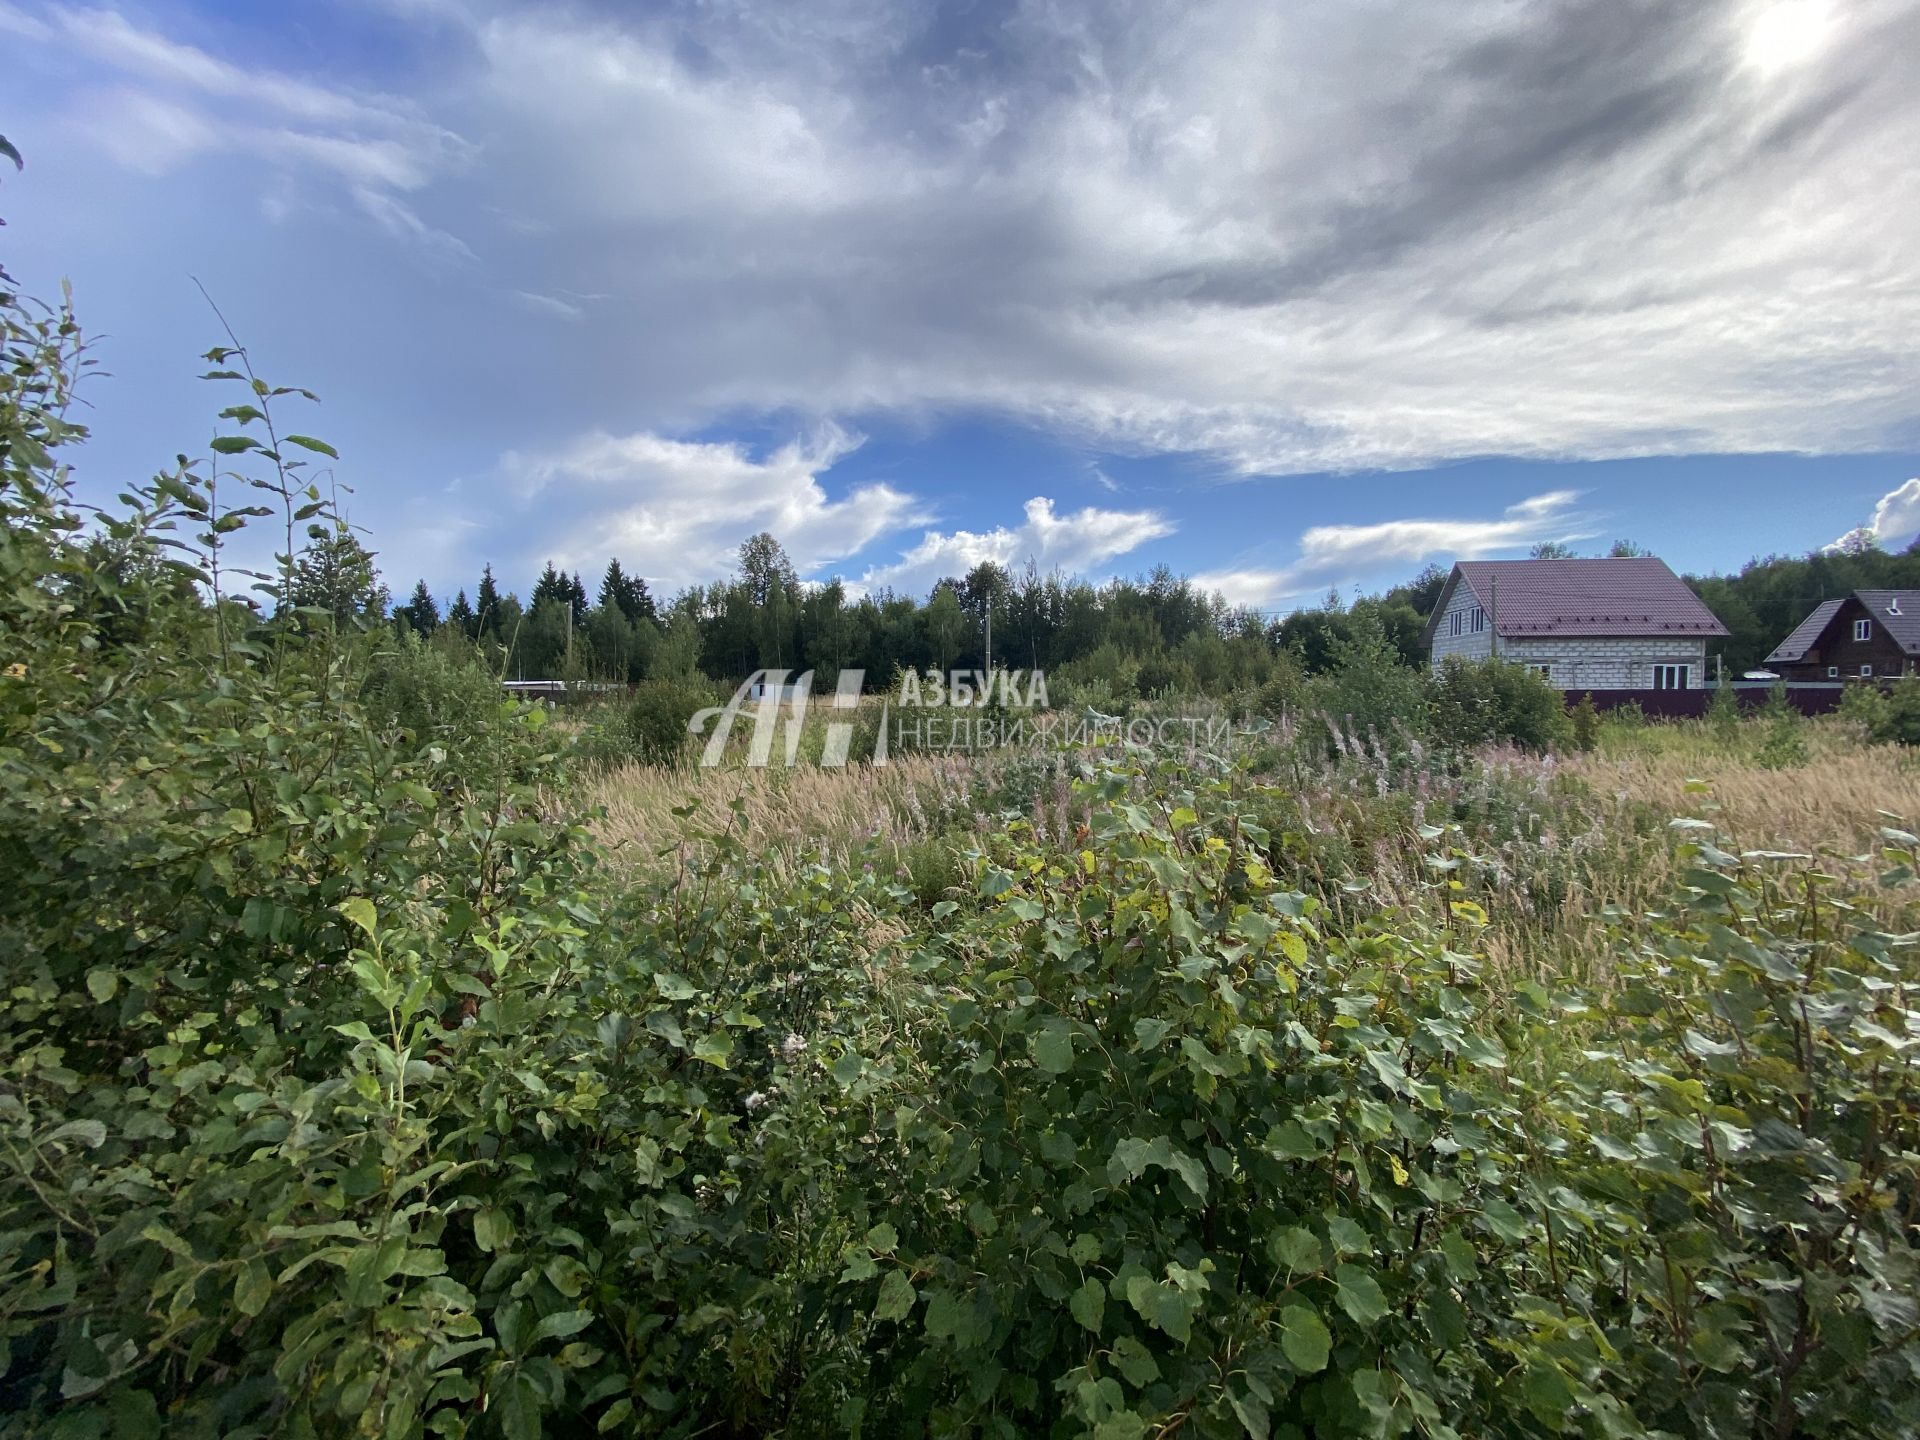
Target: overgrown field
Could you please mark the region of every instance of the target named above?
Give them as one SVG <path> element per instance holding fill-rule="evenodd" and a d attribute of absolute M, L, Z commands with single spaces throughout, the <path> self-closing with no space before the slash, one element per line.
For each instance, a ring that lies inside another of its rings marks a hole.
<path fill-rule="evenodd" d="M 331 521 L 270 411 L 292 400 L 246 371 L 221 452 L 251 459 L 290 541 L 259 612 L 234 604 L 221 546 L 249 515 L 187 466 L 84 525 L 59 466 L 74 340 L 63 319 L 12 312 L 0 423 L 0 968 L 0 1436 L 830 1435 L 1911 1436 L 1920 1426 L 1920 1127 L 1913 770 L 1905 750 L 1867 744 L 1856 721 L 1600 727 L 1588 752 L 1489 749 L 1450 729 L 1356 731 L 1294 707 L 1253 713 L 1218 751 L 1101 748 L 792 772 L 613 766 L 584 730 L 502 702 L 488 680 L 289 603 L 299 525 Z M 1505 673 L 1452 681 L 1497 694 Z"/>

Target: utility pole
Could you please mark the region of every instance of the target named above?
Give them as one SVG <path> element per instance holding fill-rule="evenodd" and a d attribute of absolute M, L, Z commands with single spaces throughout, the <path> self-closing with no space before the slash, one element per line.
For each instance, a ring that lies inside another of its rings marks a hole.
<path fill-rule="evenodd" d="M 993 595 L 989 588 L 985 621 L 985 679 L 990 694 L 992 686 L 992 672 L 991 651 Z"/>
<path fill-rule="evenodd" d="M 1497 575 L 1492 575 L 1490 580 L 1489 613 L 1488 617 L 1489 631 L 1490 658 L 1498 659 L 1497 604 L 1498 584 Z"/>

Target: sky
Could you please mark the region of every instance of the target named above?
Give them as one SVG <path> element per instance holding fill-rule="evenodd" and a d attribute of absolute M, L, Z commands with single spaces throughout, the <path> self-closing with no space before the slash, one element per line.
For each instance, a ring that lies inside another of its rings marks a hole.
<path fill-rule="evenodd" d="M 69 4 L 0 0 L 0 127 L 27 162 L 0 175 L 0 263 L 41 296 L 69 278 L 103 373 L 86 387 L 94 438 L 75 466 L 81 488 L 103 496 L 205 446 L 223 404 L 196 357 L 225 338 L 202 285 L 266 377 L 321 396 L 280 421 L 338 448 L 333 474 L 397 596 L 422 577 L 443 601 L 487 564 L 523 596 L 548 559 L 593 581 L 612 555 L 662 593 L 724 577 L 745 537 L 771 530 L 806 578 L 916 594 L 984 559 L 1106 578 L 1167 565 L 1238 603 L 1275 612 L 1397 582 L 1430 563 L 1632 539 L 1689 573 L 1731 570 L 1757 554 L 1806 552 L 1867 524 L 1890 546 L 1920 533 L 1920 211 L 1920 0 L 1357 0 L 1350 4 L 695 0 L 651 5 L 450 0 L 310 0 Z"/>

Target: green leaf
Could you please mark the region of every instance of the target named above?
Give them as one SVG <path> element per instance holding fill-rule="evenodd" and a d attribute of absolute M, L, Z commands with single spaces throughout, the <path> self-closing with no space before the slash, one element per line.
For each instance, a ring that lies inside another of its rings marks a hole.
<path fill-rule="evenodd" d="M 235 1281 L 234 1298 L 236 1307 L 245 1316 L 257 1316 L 264 1309 L 273 1287 L 272 1278 L 265 1264 L 259 1258 L 250 1258 L 242 1267 Z"/>
<path fill-rule="evenodd" d="M 1368 1326 L 1376 1323 L 1388 1313 L 1387 1303 L 1381 1288 L 1370 1273 L 1353 1265 L 1342 1264 L 1335 1270 L 1336 1297 L 1343 1310 L 1358 1323 Z"/>
<path fill-rule="evenodd" d="M 1054 1023 L 1036 1032 L 1031 1039 L 1030 1047 L 1034 1062 L 1039 1069 L 1051 1074 L 1064 1074 L 1072 1068 L 1074 1059 L 1073 1034 L 1063 1023 Z"/>
<path fill-rule="evenodd" d="M 873 1315 L 878 1320 L 898 1322 L 905 1319 L 916 1303 L 917 1293 L 904 1270 L 896 1268 L 888 1271 L 880 1284 Z"/>
<path fill-rule="evenodd" d="M 104 1002 L 112 998 L 118 987 L 118 976 L 114 971 L 103 968 L 96 968 L 89 971 L 86 977 L 87 990 L 97 1002 Z"/>
<path fill-rule="evenodd" d="M 1303 1227 L 1294 1226 L 1275 1232 L 1269 1243 L 1275 1260 L 1293 1274 L 1304 1274 L 1319 1270 L 1324 1262 L 1324 1253 L 1321 1240 L 1311 1231 Z"/>
<path fill-rule="evenodd" d="M 85 1149 L 98 1149 L 107 1139 L 107 1129 L 103 1122 L 96 1119 L 79 1119 L 66 1122 L 55 1129 L 46 1139 L 51 1143 L 76 1142 Z"/>
<path fill-rule="evenodd" d="M 1085 1280 L 1080 1288 L 1072 1293 L 1069 1302 L 1070 1313 L 1083 1327 L 1097 1335 L 1101 1330 L 1105 1312 L 1106 1298 L 1105 1287 L 1096 1279 L 1090 1277 Z"/>
<path fill-rule="evenodd" d="M 297 434 L 290 434 L 284 437 L 285 443 L 292 444 L 335 460 L 339 458 L 337 450 L 329 444 L 309 436 Z"/>
<path fill-rule="evenodd" d="M 377 916 L 375 908 L 371 901 L 363 897 L 352 897 L 336 905 L 336 911 L 372 939 L 376 933 Z"/>
<path fill-rule="evenodd" d="M 573 1337 L 592 1324 L 595 1318 L 593 1312 L 586 1310 L 575 1310 L 550 1314 L 542 1318 L 534 1328 L 528 1345 L 547 1339 Z"/>
<path fill-rule="evenodd" d="M 930 1291 L 925 1321 L 926 1332 L 935 1338 L 951 1338 L 959 1349 L 974 1348 L 986 1338 L 986 1327 L 981 1321 L 971 1294 L 961 1294 L 942 1288 Z"/>
<path fill-rule="evenodd" d="M 1467 1280 L 1474 1278 L 1478 1271 L 1478 1261 L 1476 1252 L 1470 1241 L 1457 1231 L 1450 1230 L 1442 1237 L 1439 1247 L 1447 1262 L 1448 1268 L 1457 1279 Z"/>
<path fill-rule="evenodd" d="M 260 442 L 252 437 L 238 435 L 214 437 L 210 443 L 210 448 L 219 454 L 238 454 L 260 448 Z"/>
<path fill-rule="evenodd" d="M 1114 1366 L 1130 1384 L 1137 1388 L 1142 1388 L 1161 1377 L 1159 1367 L 1151 1352 L 1137 1339 L 1131 1336 L 1123 1336 L 1114 1343 L 1111 1355 Z"/>
<path fill-rule="evenodd" d="M 653 977 L 655 989 L 666 999 L 677 1001 L 690 999 L 699 994 L 698 990 L 689 980 L 673 972 L 656 972 Z"/>
<path fill-rule="evenodd" d="M 1327 1365 L 1331 1348 L 1331 1335 L 1316 1309 L 1303 1302 L 1295 1301 L 1283 1307 L 1278 1316 L 1282 1350 L 1291 1365 L 1303 1374 L 1317 1373 Z"/>
<path fill-rule="evenodd" d="M 697 1041 L 691 1052 L 693 1057 L 724 1070 L 729 1068 L 733 1047 L 733 1036 L 723 1028 L 710 1033 Z"/>
<path fill-rule="evenodd" d="M 881 1222 L 870 1228 L 866 1237 L 869 1248 L 877 1254 L 892 1254 L 898 1246 L 898 1234 L 896 1229 L 891 1223 Z"/>
<path fill-rule="evenodd" d="M 1372 1243 L 1363 1227 L 1349 1217 L 1336 1215 L 1328 1217 L 1329 1238 L 1333 1244 L 1336 1254 L 1368 1254 L 1372 1252 Z"/>
<path fill-rule="evenodd" d="M 1147 1276 L 1137 1275 L 1127 1285 L 1127 1298 L 1137 1313 L 1146 1321 L 1183 1345 L 1191 1338 L 1191 1318 L 1201 1302 L 1197 1295 L 1188 1295 L 1172 1282 L 1156 1281 Z"/>

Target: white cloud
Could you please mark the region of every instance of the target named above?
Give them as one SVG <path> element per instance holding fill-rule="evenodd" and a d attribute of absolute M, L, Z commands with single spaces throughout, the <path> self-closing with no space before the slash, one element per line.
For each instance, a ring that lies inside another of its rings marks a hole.
<path fill-rule="evenodd" d="M 1871 524 L 1873 531 L 1884 545 L 1920 534 L 1920 477 L 1911 478 L 1882 497 L 1878 503 Z"/>
<path fill-rule="evenodd" d="M 568 427 L 680 434 L 738 416 L 993 411 L 1126 452 L 1204 451 L 1244 475 L 1412 466 L 1486 454 L 1562 458 L 1681 453 L 1890 450 L 1910 440 L 1920 386 L 1919 95 L 1899 57 L 1920 51 L 1920 7 L 1907 0 L 1701 0 L 1691 5 L 1395 0 L 1359 7 L 1175 3 L 916 7 L 871 0 L 612 8 L 387 0 L 391 13 L 418 17 L 431 63 L 408 75 L 402 46 L 382 72 L 405 98 L 240 63 L 99 9 L 0 3 L 0 27 L 80 82 L 52 102 L 78 114 L 111 84 L 133 87 L 113 154 L 152 169 L 236 149 L 325 186 L 404 241 L 443 255 L 484 252 L 465 276 L 474 314 L 505 294 L 562 317 L 561 279 L 607 295 L 584 315 L 579 343 L 548 365 L 506 367 L 479 404 L 545 413 L 618 375 Z"/>
<path fill-rule="evenodd" d="M 420 219 L 394 192 L 415 192 L 467 161 L 472 148 L 454 133 L 424 118 L 411 104 L 389 97 L 361 95 L 266 69 L 243 66 L 135 25 L 115 10 L 54 5 L 37 17 L 11 7 L 0 8 L 0 29 L 58 50 L 66 60 L 83 59 L 118 82 L 79 88 L 70 109 L 71 124 L 120 164 L 148 174 L 164 174 L 208 154 L 245 154 L 264 160 L 283 172 L 318 177 L 343 185 L 356 206 L 389 233 L 445 257 L 472 257 L 464 242 Z M 289 202 L 278 195 L 272 205 L 283 215 Z"/>
<path fill-rule="evenodd" d="M 1301 534 L 1296 559 L 1281 568 L 1247 567 L 1200 573 L 1192 580 L 1204 592 L 1220 591 L 1232 604 L 1266 608 L 1354 581 L 1363 574 L 1437 558 L 1468 559 L 1528 547 L 1546 541 L 1568 542 L 1590 538 L 1595 533 L 1574 509 L 1579 492 L 1561 490 L 1529 498 L 1507 508 L 1500 517 L 1483 520 L 1398 520 L 1365 525 L 1314 526 Z"/>
<path fill-rule="evenodd" d="M 536 499 L 542 511 L 565 510 L 566 524 L 534 562 L 550 557 L 567 568 L 595 567 L 617 554 L 626 568 L 663 591 L 712 580 L 732 571 L 740 542 L 761 530 L 774 533 L 803 575 L 856 553 L 871 542 L 924 518 L 916 499 L 883 483 L 857 485 L 836 501 L 829 498 L 817 477 L 860 446 L 862 438 L 830 424 L 757 458 L 742 444 L 675 440 L 649 432 L 619 436 L 597 431 L 551 454 L 508 453 L 501 468 L 526 499 Z"/>
<path fill-rule="evenodd" d="M 514 290 L 512 296 L 516 302 L 532 313 L 576 322 L 585 319 L 586 310 L 577 302 L 560 296 L 522 290 Z"/>
<path fill-rule="evenodd" d="M 355 187 L 352 193 L 355 201 L 386 233 L 417 245 L 425 252 L 445 261 L 472 262 L 478 258 L 467 244 L 455 236 L 427 224 L 404 202 L 370 187 Z"/>
<path fill-rule="evenodd" d="M 1688 7 L 1398 4 L 1355 11 L 1235 3 L 1084 11 L 1039 5 L 936 25 L 918 11 L 849 1 L 819 9 L 714 5 L 618 21 L 508 8 L 473 26 L 476 63 L 457 102 L 492 128 L 488 159 L 512 208 L 586 240 L 595 271 L 617 277 L 606 319 L 650 423 L 680 425 L 736 411 L 991 408 L 1131 452 L 1209 451 L 1246 474 L 1414 465 L 1489 453 L 1537 457 L 1882 448 L 1911 420 L 1920 378 L 1920 283 L 1908 238 L 1920 222 L 1920 160 L 1909 143 L 1920 100 L 1890 57 L 1920 45 L 1920 9 L 1894 0 L 1835 7 L 1719 0 Z"/>
<path fill-rule="evenodd" d="M 1874 543 L 1889 548 L 1920 533 L 1920 476 L 1907 480 L 1883 496 L 1876 505 L 1874 513 L 1865 526 L 1857 528 L 1828 545 L 1827 550 L 1850 548 L 1857 543 Z"/>
<path fill-rule="evenodd" d="M 1056 515 L 1051 498 L 1035 497 L 1026 501 L 1024 523 L 1014 527 L 1000 526 L 988 531 L 925 532 L 920 542 L 894 562 L 871 567 L 860 577 L 859 588 L 866 591 L 889 588 L 916 595 L 925 593 L 941 578 L 962 576 L 983 561 L 1013 568 L 1031 561 L 1042 571 L 1090 572 L 1152 540 L 1172 534 L 1176 526 L 1164 515 L 1153 510 L 1123 511 L 1087 507 L 1067 515 Z"/>

